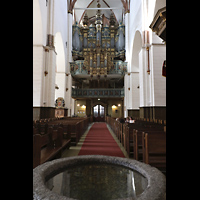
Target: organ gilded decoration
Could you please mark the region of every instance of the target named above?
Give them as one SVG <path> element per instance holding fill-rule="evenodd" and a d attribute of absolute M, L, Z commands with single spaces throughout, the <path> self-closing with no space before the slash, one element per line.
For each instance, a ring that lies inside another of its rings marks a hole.
<path fill-rule="evenodd" d="M 102 18 L 101 10 L 97 10 L 96 14 L 96 18 L 95 22 L 89 25 L 89 20 L 86 12 L 81 23 L 84 25 L 80 25 L 76 22 L 72 27 L 72 55 L 74 62 L 70 62 L 70 69 L 71 75 L 75 77 L 81 74 L 86 78 L 98 78 L 103 77 L 105 78 L 112 74 L 117 74 L 119 78 L 119 76 L 124 76 L 124 74 L 127 70 L 127 64 L 128 63 L 124 62 L 125 58 L 125 25 L 121 22 L 117 23 L 113 13 L 110 16 L 110 22 L 109 27 L 106 23 L 104 26 Z M 99 1 L 96 7 L 101 8 Z"/>

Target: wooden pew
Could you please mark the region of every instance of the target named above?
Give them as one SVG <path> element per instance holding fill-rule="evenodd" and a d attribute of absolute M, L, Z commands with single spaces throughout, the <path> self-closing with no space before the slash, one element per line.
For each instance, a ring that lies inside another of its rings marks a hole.
<path fill-rule="evenodd" d="M 47 161 L 49 161 L 56 158 L 60 158 L 61 154 L 64 149 L 70 145 L 70 140 L 64 138 L 63 135 L 63 128 L 59 126 L 57 130 L 53 130 L 53 127 L 49 127 L 48 129 L 48 133 L 46 134 L 40 135 L 42 134 L 34 134 L 33 137 L 33 168 Z"/>
<path fill-rule="evenodd" d="M 79 125 L 80 127 L 79 122 L 74 122 L 76 123 L 72 122 L 69 122 L 69 124 L 71 132 L 71 145 L 76 146 L 76 145 L 79 141 L 80 137 L 79 129 L 81 129 L 79 127 Z"/>
<path fill-rule="evenodd" d="M 90 121 L 90 118 L 76 118 L 66 117 L 62 119 L 55 119 L 57 118 L 49 119 L 45 119 L 37 120 L 33 121 L 33 167 L 37 167 L 36 166 L 45 162 L 52 159 L 60 157 L 62 152 L 65 148 L 69 148 L 71 145 L 71 140 L 73 141 L 74 138 L 74 145 L 76 145 L 84 132 L 87 128 Z M 62 134 L 60 134 L 61 128 L 62 126 Z"/>
<path fill-rule="evenodd" d="M 33 135 L 38 134 L 39 134 L 39 132 L 38 127 L 37 129 L 34 125 L 33 127 Z"/>
<path fill-rule="evenodd" d="M 116 119 L 108 116 L 106 116 L 106 121 L 109 126 L 117 137 L 119 141 L 123 144 L 123 136 L 124 138 L 123 133 L 123 123 L 119 122 L 121 121 L 116 121 Z"/>
<path fill-rule="evenodd" d="M 123 123 L 120 123 L 119 126 L 119 131 L 118 138 L 121 143 L 122 143 L 123 131 Z"/>
<path fill-rule="evenodd" d="M 61 124 L 60 125 L 63 129 L 63 135 L 64 139 L 69 140 L 70 140 L 71 143 L 71 137 L 70 128 L 68 124 L 63 124 L 65 125 Z"/>
<path fill-rule="evenodd" d="M 61 131 L 57 133 L 61 134 L 59 135 L 60 139 L 59 140 L 61 143 L 58 145 L 62 148 L 62 152 L 67 146 L 68 149 L 71 145 L 70 146 L 71 142 L 71 135 L 69 131 L 68 130 L 68 125 L 59 124 L 56 126 L 52 128 L 55 130 L 61 130 Z M 62 131 L 62 135 L 61 133 Z"/>
<path fill-rule="evenodd" d="M 123 131 L 122 144 L 127 152 L 127 154 L 130 156 L 128 157 L 133 157 L 133 135 L 131 134 L 133 129 L 138 126 L 138 124 L 132 123 L 124 123 L 123 126 Z"/>
<path fill-rule="evenodd" d="M 137 118 L 135 123 L 120 123 L 121 127 L 116 122 L 115 118 L 114 118 L 107 116 L 106 121 L 117 136 L 119 140 L 126 150 L 129 157 L 133 157 L 133 158 L 138 160 L 138 159 L 142 161 L 142 139 L 141 141 L 142 135 L 142 131 L 145 131 L 150 133 L 151 131 L 155 131 L 166 132 L 166 120 L 151 120 L 147 118 Z M 136 144 L 133 143 L 135 143 L 135 139 L 134 138 L 138 135 L 134 135 L 133 132 L 134 129 L 140 131 L 138 132 L 139 136 L 137 139 Z M 139 150 L 138 148 L 139 145 Z"/>
<path fill-rule="evenodd" d="M 70 133 L 71 137 L 71 145 L 76 146 L 77 143 L 79 142 L 80 138 L 87 128 L 89 124 L 90 120 L 89 116 L 88 118 L 72 117 L 64 117 L 66 118 L 60 120 L 59 119 L 59 123 L 64 125 L 68 125 L 68 132 Z M 53 121 L 48 124 L 54 124 L 58 123 L 58 121 Z"/>
<path fill-rule="evenodd" d="M 37 129 L 38 127 L 39 134 L 43 135 L 47 133 L 48 129 L 48 123 L 46 122 L 41 121 L 43 122 L 37 124 Z"/>
<path fill-rule="evenodd" d="M 135 126 L 138 126 L 134 123 L 124 123 L 123 126 L 123 132 L 122 143 L 129 156 L 129 157 L 133 157 L 133 138 L 132 131 Z"/>
<path fill-rule="evenodd" d="M 115 120 L 114 123 L 114 133 L 116 136 L 117 137 L 118 136 L 119 122 Z"/>
<path fill-rule="evenodd" d="M 55 132 L 53 135 L 53 129 L 54 128 L 50 127 L 48 133 L 41 135 L 42 134 L 37 134 L 33 135 L 33 168 L 47 161 L 56 156 L 56 153 L 60 153 L 56 151 L 59 149 L 54 149 L 54 143 L 56 138 L 55 136 Z"/>
<path fill-rule="evenodd" d="M 63 129 L 63 139 L 70 140 L 71 143 L 71 137 L 70 128 L 68 124 L 65 124 L 59 123 L 54 125 L 48 125 L 51 127 L 55 130 L 56 130 L 60 127 L 64 128 Z"/>
<path fill-rule="evenodd" d="M 142 128 L 144 129 L 138 129 L 140 130 L 134 129 L 133 130 L 133 149 L 134 153 L 133 158 L 139 161 L 143 161 L 142 143 L 142 132 L 146 132 L 145 131 L 149 133 L 149 134 L 156 132 L 161 134 L 165 134 L 165 131 L 160 130 L 156 130 L 156 128 L 152 129 L 146 128 Z"/>
<path fill-rule="evenodd" d="M 123 124 L 123 143 L 122 143 L 130 158 L 134 156 L 134 148 L 133 139 L 134 141 L 133 135 L 133 131 L 134 129 L 138 130 L 155 131 L 164 131 L 164 126 L 160 124 L 151 123 L 151 122 L 136 121 L 135 123 L 127 123 Z"/>
<path fill-rule="evenodd" d="M 142 140 L 143 158 L 143 162 L 157 168 L 165 174 L 166 174 L 166 133 L 160 134 L 159 132 L 155 132 L 147 133 L 143 132 L 142 135 Z"/>
<path fill-rule="evenodd" d="M 141 162 L 141 157 L 138 156 L 141 155 L 142 155 L 142 132 L 139 132 L 138 134 L 138 130 L 134 129 L 133 130 L 133 149 L 134 153 L 133 157 L 134 159 L 139 161 L 140 160 Z"/>

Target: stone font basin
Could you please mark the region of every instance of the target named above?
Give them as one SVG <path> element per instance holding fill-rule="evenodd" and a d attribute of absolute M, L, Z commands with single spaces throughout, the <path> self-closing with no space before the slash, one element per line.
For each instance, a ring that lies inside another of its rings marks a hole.
<path fill-rule="evenodd" d="M 155 168 L 132 159 L 108 156 L 94 155 L 88 155 L 86 156 L 78 156 L 59 159 L 48 162 L 36 167 L 33 171 L 33 199 L 37 200 L 41 199 L 62 200 L 72 200 L 76 199 L 83 200 L 132 200 L 165 200 L 165 176 L 160 171 Z"/>

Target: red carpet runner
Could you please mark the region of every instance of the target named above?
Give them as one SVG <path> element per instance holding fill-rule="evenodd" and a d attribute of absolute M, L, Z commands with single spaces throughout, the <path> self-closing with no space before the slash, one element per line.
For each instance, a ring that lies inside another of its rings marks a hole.
<path fill-rule="evenodd" d="M 106 125 L 107 124 L 103 122 L 101 123 L 94 123 L 93 125 L 90 129 L 85 139 L 80 151 L 78 155 L 105 155 L 110 156 L 125 157 L 123 153 L 114 139 L 110 133 Z"/>

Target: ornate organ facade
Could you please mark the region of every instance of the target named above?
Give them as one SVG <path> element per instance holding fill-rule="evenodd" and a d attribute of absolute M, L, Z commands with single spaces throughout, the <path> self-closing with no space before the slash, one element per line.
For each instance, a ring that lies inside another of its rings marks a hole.
<path fill-rule="evenodd" d="M 106 79 L 114 78 L 118 79 L 122 77 L 127 70 L 127 64 L 128 63 L 124 62 L 125 58 L 125 25 L 121 22 L 117 23 L 113 13 L 110 15 L 109 26 L 108 23 L 103 24 L 103 18 L 102 20 L 101 10 L 97 10 L 96 14 L 96 18 L 94 22 L 90 24 L 88 17 L 86 12 L 83 19 L 82 27 L 76 22 L 72 28 L 72 54 L 74 62 L 70 62 L 70 67 L 72 76 L 84 78 L 92 80 L 99 80 L 103 78 Z M 100 7 L 99 2 L 96 7 Z"/>

